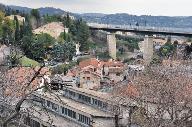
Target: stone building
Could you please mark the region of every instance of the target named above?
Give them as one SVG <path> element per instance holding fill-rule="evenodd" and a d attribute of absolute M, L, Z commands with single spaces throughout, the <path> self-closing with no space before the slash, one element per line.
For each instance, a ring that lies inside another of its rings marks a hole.
<path fill-rule="evenodd" d="M 108 80 L 109 83 L 116 83 L 123 80 L 124 78 L 124 72 L 125 66 L 122 62 L 118 61 L 116 61 L 110 60 L 106 62 L 104 61 L 99 60 L 95 58 L 91 58 L 93 59 L 90 59 L 80 62 L 79 66 L 80 70 L 79 74 L 80 82 L 80 86 L 81 88 L 92 89 L 99 89 L 101 86 L 101 82 L 104 80 Z"/>

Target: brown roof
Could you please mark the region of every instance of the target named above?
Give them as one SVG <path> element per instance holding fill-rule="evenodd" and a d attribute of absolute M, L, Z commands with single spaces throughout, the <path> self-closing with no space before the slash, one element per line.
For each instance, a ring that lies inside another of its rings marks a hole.
<path fill-rule="evenodd" d="M 69 69 L 67 73 L 67 76 L 70 76 L 75 77 L 77 74 L 77 70 L 73 69 Z"/>
<path fill-rule="evenodd" d="M 12 96 L 16 95 L 16 97 L 18 97 L 24 95 L 29 91 L 36 89 L 39 85 L 41 78 L 40 76 L 42 76 L 49 73 L 49 69 L 45 67 L 41 69 L 40 73 L 32 82 L 28 87 L 29 82 L 31 81 L 37 71 L 38 71 L 39 67 L 34 68 L 26 67 L 16 67 L 7 71 L 6 78 L 7 76 L 7 82 L 6 93 L 7 95 Z"/>
<path fill-rule="evenodd" d="M 85 67 L 90 66 L 90 65 L 94 67 L 99 68 L 103 67 L 103 65 L 110 67 L 117 67 L 117 66 L 121 67 L 125 65 L 121 62 L 119 61 L 110 61 L 104 62 L 106 61 L 101 61 L 95 58 L 90 58 L 92 59 L 88 59 L 83 61 L 79 63 L 79 66 L 81 69 Z"/>
<path fill-rule="evenodd" d="M 99 64 L 99 60 L 98 60 L 95 58 L 90 58 L 92 59 L 88 59 L 83 61 L 79 63 L 79 67 L 82 69 L 83 68 L 91 65 L 92 66 L 96 67 L 97 68 Z"/>

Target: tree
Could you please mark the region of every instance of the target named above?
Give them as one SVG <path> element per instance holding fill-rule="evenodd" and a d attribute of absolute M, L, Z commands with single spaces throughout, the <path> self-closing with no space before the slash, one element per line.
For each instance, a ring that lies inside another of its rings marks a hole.
<path fill-rule="evenodd" d="M 82 19 L 81 19 L 77 21 L 76 24 L 77 31 L 75 37 L 76 37 L 75 40 L 81 44 L 80 50 L 83 51 L 87 51 L 89 48 L 89 41 L 88 40 L 90 35 L 88 25 L 87 27 L 86 22 L 82 21 Z"/>
<path fill-rule="evenodd" d="M 3 32 L 2 26 L 5 15 L 1 10 L 0 12 L 0 35 L 2 38 Z"/>
<path fill-rule="evenodd" d="M 187 124 L 191 122 L 192 115 L 192 108 L 190 105 L 192 101 L 191 99 L 192 93 L 191 95 L 190 89 L 192 88 L 191 83 L 192 83 L 191 70 L 185 65 L 179 65 L 175 67 L 165 66 L 158 66 L 150 67 L 140 75 L 133 80 L 133 83 L 139 92 L 139 97 L 136 98 L 138 104 L 141 103 L 140 107 L 141 106 L 143 105 L 146 110 L 147 111 L 145 115 L 149 122 L 149 126 L 156 127 L 164 126 L 167 127 L 175 126 L 180 127 L 188 126 Z"/>
<path fill-rule="evenodd" d="M 48 34 L 44 33 L 37 35 L 35 39 L 33 44 L 32 45 L 32 51 L 31 51 L 33 55 L 34 59 L 38 61 L 39 58 L 41 58 L 45 59 L 49 53 L 49 48 L 55 43 L 55 39 Z"/>
<path fill-rule="evenodd" d="M 66 14 L 64 25 L 68 28 L 70 28 L 72 23 L 72 21 L 68 13 L 67 12 L 67 16 Z"/>
<path fill-rule="evenodd" d="M 23 31 L 24 35 L 31 36 L 32 36 L 32 27 L 30 19 L 30 16 L 27 14 L 25 17 L 25 21 L 23 25 Z"/>
<path fill-rule="evenodd" d="M 17 43 L 18 45 L 18 41 L 20 40 L 20 27 L 19 22 L 16 16 L 14 16 L 15 24 L 16 27 L 15 32 L 15 40 Z"/>
<path fill-rule="evenodd" d="M 34 59 L 34 55 L 32 53 L 33 47 L 32 47 L 34 43 L 34 39 L 35 40 L 33 36 L 27 36 L 25 35 L 22 39 L 21 46 L 20 46 L 24 53 L 28 58 Z"/>
<path fill-rule="evenodd" d="M 65 41 L 68 42 L 72 41 L 72 38 L 70 33 L 66 33 L 65 31 L 61 33 L 58 39 L 59 44 L 60 43 L 64 43 Z"/>
<path fill-rule="evenodd" d="M 24 35 L 25 22 L 24 19 L 21 26 L 20 24 L 20 39 L 22 39 Z"/>
<path fill-rule="evenodd" d="M 35 88 L 34 85 L 34 83 L 38 83 L 36 82 L 41 79 L 45 74 L 46 76 L 47 71 L 42 71 L 45 69 L 44 66 L 34 69 L 32 68 L 19 67 L 16 67 L 10 70 L 6 70 L 5 72 L 1 72 L 0 77 L 4 79 L 6 78 L 6 80 L 2 81 L 0 85 L 1 87 L 1 93 L 0 91 L 1 97 L 1 101 L 0 105 L 1 113 L 1 121 L 0 123 L 2 127 L 9 127 L 11 123 L 14 120 L 19 120 L 22 116 L 21 112 L 22 112 L 23 103 L 25 103 L 27 99 L 28 100 L 33 99 L 29 97 L 33 94 L 31 93 L 33 93 L 39 89 L 44 88 L 46 84 L 47 88 L 51 85 L 46 82 L 45 82 L 44 86 L 40 87 L 37 84 Z M 23 71 L 26 73 L 21 73 Z M 21 76 L 19 81 L 19 76 Z M 10 91 L 11 93 L 7 92 Z M 13 93 L 14 90 L 14 95 Z M 29 107 L 32 108 L 34 107 Z"/>
<path fill-rule="evenodd" d="M 68 60 L 72 60 L 73 55 L 74 57 L 75 51 L 75 43 L 73 42 L 66 42 L 66 41 L 63 43 L 54 45 L 53 50 L 53 57 L 58 59 L 60 62 L 60 60 L 64 61 Z"/>
<path fill-rule="evenodd" d="M 40 14 L 38 10 L 39 9 L 32 9 L 31 12 L 31 17 L 32 15 L 35 19 L 37 23 L 36 27 L 37 29 L 40 25 L 40 17 L 41 19 Z"/>
<path fill-rule="evenodd" d="M 167 41 L 160 49 L 161 55 L 165 57 L 170 57 L 172 54 L 173 56 L 173 54 L 176 50 L 176 48 L 174 44 L 173 44 L 169 41 Z"/>
<path fill-rule="evenodd" d="M 27 57 L 38 61 L 41 62 L 43 61 L 39 61 L 46 58 L 48 54 L 52 54 L 50 52 L 50 47 L 51 49 L 55 42 L 55 39 L 48 34 L 44 33 L 43 33 L 35 36 L 27 36 L 27 35 L 23 37 L 21 45 L 21 47 Z"/>
<path fill-rule="evenodd" d="M 13 41 L 13 37 L 14 27 L 14 22 L 7 18 L 5 18 L 3 24 L 2 25 L 3 35 L 2 35 L 4 43 L 6 41 L 10 41 L 8 42 Z"/>

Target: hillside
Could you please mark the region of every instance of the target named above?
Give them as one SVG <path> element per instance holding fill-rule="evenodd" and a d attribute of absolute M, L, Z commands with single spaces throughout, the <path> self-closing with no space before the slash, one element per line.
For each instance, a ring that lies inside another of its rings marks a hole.
<path fill-rule="evenodd" d="M 67 12 L 64 12 L 66 11 L 57 8 L 49 7 L 45 7 L 43 8 L 38 8 L 39 11 L 41 15 L 47 15 L 45 14 L 54 15 L 62 15 Z M 14 6 L 7 6 L 15 10 L 19 10 L 19 11 L 23 12 L 23 11 L 27 13 L 30 13 L 31 9 L 31 8 L 26 7 Z"/>
<path fill-rule="evenodd" d="M 186 28 L 192 28 L 192 16 L 185 17 L 181 16 L 174 17 L 166 16 L 158 16 L 142 15 L 140 16 L 127 14 L 125 13 L 110 14 L 94 13 L 90 13 L 80 14 L 70 13 L 70 15 L 74 16 L 77 18 L 81 18 L 88 22 L 94 22 L 106 24 L 125 25 L 134 25 L 138 22 L 140 26 L 145 26 L 145 25 L 149 26 L 160 27 L 167 27 Z M 66 13 L 64 10 L 50 7 L 47 7 L 43 8 L 39 8 L 40 14 L 42 15 L 47 14 L 52 15 L 56 14 L 58 15 L 62 15 Z M 29 12 L 30 12 L 31 8 L 15 6 L 9 6 L 10 8 L 22 11 Z"/>
<path fill-rule="evenodd" d="M 113 14 L 105 15 L 101 17 L 89 14 L 88 16 L 86 15 L 82 15 L 82 18 L 88 22 L 94 22 L 106 24 L 124 25 L 134 25 L 138 22 L 140 26 L 145 26 L 145 25 L 149 26 L 160 27 L 169 27 L 186 28 L 192 28 L 192 16 L 188 17 L 178 17 L 160 16 L 153 16 L 143 15 L 141 16 L 131 15 L 123 13 L 118 13 L 120 14 Z"/>

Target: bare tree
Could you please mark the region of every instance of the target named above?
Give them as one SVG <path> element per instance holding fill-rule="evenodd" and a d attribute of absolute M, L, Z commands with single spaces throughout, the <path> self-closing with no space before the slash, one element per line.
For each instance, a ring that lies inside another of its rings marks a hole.
<path fill-rule="evenodd" d="M 45 66 L 42 66 L 37 69 L 38 68 L 31 68 L 19 67 L 13 68 L 10 70 L 3 71 L 5 72 L 0 74 L 2 80 L 3 79 L 0 84 L 1 86 L 1 102 L 2 112 L 4 119 L 2 125 L 4 127 L 6 127 L 8 124 L 10 122 L 17 117 L 20 113 L 21 107 L 24 101 L 28 99 L 29 95 L 30 95 L 35 91 L 45 86 L 40 87 L 38 86 L 38 81 L 40 77 L 41 79 L 46 72 L 41 73 L 44 67 Z M 23 71 L 26 69 L 28 71 Z M 37 84 L 36 86 L 33 85 Z M 26 74 L 27 72 L 28 74 L 28 75 Z"/>
<path fill-rule="evenodd" d="M 146 68 L 144 72 L 130 81 L 123 85 L 118 85 L 114 88 L 113 95 L 113 99 L 116 99 L 119 104 L 122 107 L 121 110 L 128 111 L 128 121 L 127 125 L 129 126 L 133 123 L 141 125 L 145 127 L 188 127 L 192 122 L 191 120 L 192 116 L 192 106 L 191 108 L 192 100 L 192 92 L 191 94 L 192 86 L 192 67 L 189 65 L 181 65 L 176 66 L 163 66 L 159 65 L 157 66 L 153 66 Z M 139 118 L 140 121 L 135 120 L 139 117 L 140 114 L 143 118 Z"/>
<path fill-rule="evenodd" d="M 192 95 L 190 90 L 192 87 L 191 85 L 192 81 L 192 68 L 191 66 L 179 65 L 180 66 L 173 67 L 157 66 L 148 68 L 143 74 L 136 78 L 133 82 L 134 84 L 137 88 L 139 92 L 139 97 L 137 98 L 141 102 L 140 105 L 144 107 L 146 107 L 145 108 L 147 112 L 147 117 L 149 118 L 151 126 L 157 127 L 164 126 L 169 126 L 167 127 L 174 126 L 180 126 L 182 127 L 187 126 L 187 123 L 190 122 L 190 118 L 192 117 L 191 111 L 192 107 L 190 106 L 192 101 L 191 98 Z"/>

